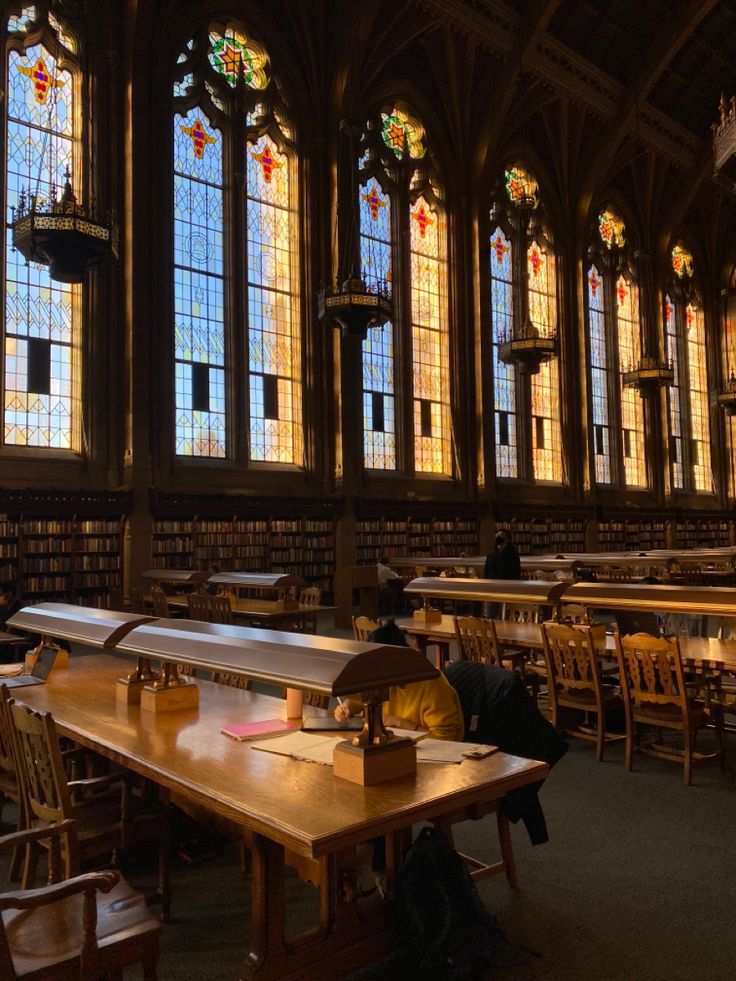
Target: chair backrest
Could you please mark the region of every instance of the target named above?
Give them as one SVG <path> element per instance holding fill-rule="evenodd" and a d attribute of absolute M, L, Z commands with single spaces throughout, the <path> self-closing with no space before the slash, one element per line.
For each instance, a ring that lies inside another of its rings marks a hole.
<path fill-rule="evenodd" d="M 632 708 L 635 717 L 638 710 L 650 705 L 674 705 L 681 709 L 684 719 L 687 714 L 687 692 L 677 637 L 665 638 L 643 633 L 623 636 L 615 634 L 621 686 L 624 702 Z"/>
<path fill-rule="evenodd" d="M 142 614 L 146 612 L 145 600 L 143 587 L 139 586 L 131 586 L 129 590 L 129 595 L 130 611 L 136 613 L 140 613 Z"/>
<path fill-rule="evenodd" d="M 2 799 L 2 793 L 14 793 L 19 795 L 20 788 L 19 771 L 13 724 L 10 709 L 10 696 L 7 686 L 0 684 L 0 803 Z"/>
<path fill-rule="evenodd" d="M 554 622 L 545 622 L 542 626 L 542 631 L 548 676 L 548 686 L 553 686 L 557 695 L 563 694 L 567 691 L 591 690 L 599 696 L 601 688 L 601 677 L 600 666 L 595 648 L 601 633 L 594 633 L 594 629 L 585 625 L 571 625 Z"/>
<path fill-rule="evenodd" d="M 367 641 L 369 637 L 381 624 L 377 621 L 365 616 L 353 616 L 352 621 L 353 631 L 355 639 L 361 641 Z"/>
<path fill-rule="evenodd" d="M 453 618 L 455 628 L 455 632 L 461 659 L 493 665 L 502 667 L 501 654 L 494 622 L 489 619 L 473 617 L 454 617 Z"/>
<path fill-rule="evenodd" d="M 151 599 L 154 616 L 166 619 L 170 618 L 170 612 L 166 595 L 162 587 L 158 585 L 151 586 Z"/>
<path fill-rule="evenodd" d="M 250 690 L 252 687 L 252 680 L 248 677 L 225 672 L 212 672 L 211 677 L 212 681 L 219 684 L 243 690 Z"/>
<path fill-rule="evenodd" d="M 209 612 L 209 618 L 207 622 L 226 624 L 233 624 L 233 616 L 231 600 L 230 595 L 211 595 L 207 594 L 207 600 L 206 604 Z"/>
<path fill-rule="evenodd" d="M 29 819 L 44 822 L 58 822 L 74 816 L 58 735 L 54 720 L 50 713 L 40 713 L 17 701 L 10 700 L 11 715 L 15 731 L 16 746 Z"/>
<path fill-rule="evenodd" d="M 507 621 L 513 621 L 523 623 L 539 623 L 541 618 L 541 613 L 539 605 L 523 605 L 507 603 L 503 603 L 502 606 L 500 619 Z"/>
<path fill-rule="evenodd" d="M 574 604 L 563 604 L 560 609 L 560 622 L 579 624 L 583 624 L 588 622 L 588 611 L 586 607 L 581 604 Z"/>
<path fill-rule="evenodd" d="M 319 606 L 320 604 L 322 592 L 319 587 L 309 587 L 302 589 L 299 598 L 300 605 L 307 606 Z"/>
<path fill-rule="evenodd" d="M 719 620 L 717 635 L 717 639 L 721 640 L 736 639 L 736 618 L 721 617 Z"/>
<path fill-rule="evenodd" d="M 211 608 L 208 602 L 210 598 L 209 594 L 198 591 L 187 594 L 188 614 L 190 619 L 202 622 L 209 622 Z"/>

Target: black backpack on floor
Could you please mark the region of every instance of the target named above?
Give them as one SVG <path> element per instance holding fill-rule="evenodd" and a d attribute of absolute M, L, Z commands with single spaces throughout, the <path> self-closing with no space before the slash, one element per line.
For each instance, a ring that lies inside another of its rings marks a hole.
<path fill-rule="evenodd" d="M 421 831 L 408 851 L 398 871 L 396 899 L 400 928 L 406 941 L 411 944 L 416 972 L 412 977 L 423 980 L 481 979 L 495 961 L 498 945 L 505 940 L 493 917 L 483 904 L 463 860 L 436 829 L 428 826 Z"/>

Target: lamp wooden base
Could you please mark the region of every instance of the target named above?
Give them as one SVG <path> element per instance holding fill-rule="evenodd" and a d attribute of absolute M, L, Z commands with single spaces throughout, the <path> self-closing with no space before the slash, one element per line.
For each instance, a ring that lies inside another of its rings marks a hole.
<path fill-rule="evenodd" d="M 419 624 L 429 625 L 439 623 L 442 621 L 442 614 L 440 610 L 432 609 L 421 609 L 414 612 L 413 617 L 414 621 Z"/>
<path fill-rule="evenodd" d="M 411 739 L 396 739 L 382 745 L 372 746 L 355 746 L 348 740 L 337 743 L 333 755 L 333 769 L 334 775 L 361 785 L 370 785 L 416 773 L 416 747 Z"/>
<path fill-rule="evenodd" d="M 199 707 L 199 689 L 196 683 L 192 682 L 185 685 L 180 685 L 162 688 L 155 688 L 149 685 L 145 686 L 141 693 L 140 703 L 142 711 L 159 712 L 174 711 Z"/>
<path fill-rule="evenodd" d="M 144 687 L 148 684 L 150 684 L 150 680 L 130 680 L 126 678 L 120 678 L 116 684 L 116 701 L 120 704 L 139 704 L 141 701 L 141 695 Z"/>

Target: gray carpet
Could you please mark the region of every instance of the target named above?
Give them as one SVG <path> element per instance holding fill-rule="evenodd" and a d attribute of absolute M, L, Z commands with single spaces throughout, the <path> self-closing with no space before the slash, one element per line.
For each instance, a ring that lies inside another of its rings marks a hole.
<path fill-rule="evenodd" d="M 544 846 L 531 847 L 521 824 L 512 830 L 521 888 L 513 892 L 499 876 L 481 883 L 481 894 L 511 939 L 539 951 L 541 955 L 520 966 L 493 969 L 488 977 L 502 981 L 689 981 L 731 981 L 736 976 L 732 920 L 736 897 L 733 846 L 736 782 L 712 763 L 697 769 L 693 787 L 684 787 L 680 767 L 665 761 L 637 758 L 633 774 L 624 771 L 622 746 L 609 748 L 607 762 L 596 764 L 591 745 L 573 739 L 569 753 L 554 770 L 541 794 L 552 840 Z M 193 868 L 179 860 L 175 866 L 174 923 L 164 929 L 160 981 L 235 981 L 247 950 L 248 924 L 247 882 L 239 871 L 237 850 L 231 844 Z M 490 818 L 458 828 L 457 847 L 483 858 L 496 856 L 495 821 Z M 293 878 L 288 882 L 295 930 L 316 913 L 316 893 Z M 353 981 L 391 981 L 412 977 L 399 962 L 364 971 Z M 734 737 L 730 737 L 731 758 L 736 752 Z"/>

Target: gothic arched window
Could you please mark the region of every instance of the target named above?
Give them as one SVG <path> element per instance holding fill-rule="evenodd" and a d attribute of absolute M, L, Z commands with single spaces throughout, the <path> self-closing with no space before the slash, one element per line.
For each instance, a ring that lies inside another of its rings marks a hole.
<path fill-rule="evenodd" d="M 174 93 L 174 304 L 175 326 L 175 451 L 177 455 L 300 465 L 303 461 L 298 239 L 297 160 L 293 135 L 280 102 L 265 49 L 233 25 L 214 26 L 189 42 L 179 58 Z"/>
<path fill-rule="evenodd" d="M 51 280 L 48 268 L 26 261 L 12 246 L 12 234 L 8 228 L 5 240 L 5 292 L 2 443 L 7 446 L 23 446 L 82 451 L 81 371 L 81 287 Z M 66 168 L 77 179 L 83 167 L 79 102 L 81 81 L 75 37 L 66 32 L 43 3 L 28 4 L 7 22 L 7 73 L 5 83 L 5 192 L 8 220 L 21 197 L 35 196 L 39 202 L 54 200 L 63 185 Z"/>
<path fill-rule="evenodd" d="M 406 109 L 396 106 L 370 120 L 364 137 L 359 168 L 360 247 L 362 274 L 368 287 L 392 288 L 395 321 L 369 330 L 363 349 L 364 465 L 366 469 L 412 471 L 418 474 L 452 475 L 450 400 L 449 395 L 449 334 L 447 280 L 447 234 L 444 207 L 425 151 L 423 127 Z M 399 357 L 402 351 L 410 352 L 410 357 Z"/>
<path fill-rule="evenodd" d="M 641 330 L 638 286 L 625 258 L 626 234 L 622 220 L 612 210 L 605 210 L 598 215 L 598 226 L 590 252 L 592 260 L 586 271 L 586 307 L 590 360 L 591 406 L 595 479 L 597 483 L 631 487 L 645 487 L 647 483 L 643 406 L 636 390 L 622 385 L 622 372 L 635 368 L 641 357 Z"/>
<path fill-rule="evenodd" d="M 670 451 L 672 463 L 673 485 L 675 489 L 709 493 L 713 488 L 710 442 L 709 408 L 705 327 L 702 309 L 696 294 L 691 287 L 694 269 L 692 255 L 679 243 L 672 248 L 672 281 L 664 299 L 664 316 L 667 356 L 674 366 L 674 380 L 669 393 L 669 403 L 671 436 Z"/>
<path fill-rule="evenodd" d="M 522 331 L 551 339 L 557 332 L 557 288 L 555 256 L 549 231 L 544 227 L 540 214 L 538 186 L 534 177 L 518 163 L 505 170 L 505 203 L 494 210 L 491 222 L 490 254 L 491 344 L 494 402 L 495 461 L 497 477 L 529 479 L 561 483 L 563 479 L 563 460 L 559 412 L 560 394 L 558 365 L 554 358 L 543 363 L 536 374 L 521 372 L 517 366 L 499 361 L 499 350 L 504 342 Z"/>

